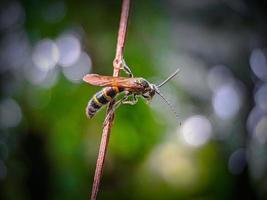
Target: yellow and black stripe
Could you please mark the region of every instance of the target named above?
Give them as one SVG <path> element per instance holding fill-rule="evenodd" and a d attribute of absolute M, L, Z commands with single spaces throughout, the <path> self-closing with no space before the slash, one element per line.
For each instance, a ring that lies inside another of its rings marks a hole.
<path fill-rule="evenodd" d="M 92 118 L 98 110 L 100 110 L 101 107 L 114 99 L 116 95 L 123 91 L 124 89 L 120 87 L 105 87 L 100 91 L 95 94 L 90 100 L 88 103 L 86 110 L 86 113 L 89 118 Z"/>

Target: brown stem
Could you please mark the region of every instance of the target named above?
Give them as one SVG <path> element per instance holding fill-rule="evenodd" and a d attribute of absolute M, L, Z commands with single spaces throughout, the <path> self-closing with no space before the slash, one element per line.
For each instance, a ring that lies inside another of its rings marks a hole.
<path fill-rule="evenodd" d="M 99 150 L 98 158 L 97 160 L 94 178 L 91 196 L 91 200 L 96 200 L 99 189 L 101 177 L 102 175 L 105 158 L 108 145 L 109 139 L 110 134 L 114 118 L 114 101 L 112 101 L 109 105 L 107 110 L 107 114 L 103 125 L 103 131 L 100 145 Z M 123 59 L 123 53 L 126 35 L 127 29 L 129 10 L 130 4 L 130 0 L 123 0 L 122 7 L 120 22 L 118 36 L 116 52 L 115 58 L 113 62 L 113 77 L 117 77 L 121 68 L 121 63 Z"/>
<path fill-rule="evenodd" d="M 113 76 L 117 76 L 119 75 L 120 65 L 123 58 L 123 53 L 125 41 L 127 29 L 128 19 L 129 14 L 130 0 L 123 0 L 121 16 L 120 21 L 118 36 L 117 43 L 116 53 L 115 58 L 113 62 L 114 71 L 113 72 Z"/>

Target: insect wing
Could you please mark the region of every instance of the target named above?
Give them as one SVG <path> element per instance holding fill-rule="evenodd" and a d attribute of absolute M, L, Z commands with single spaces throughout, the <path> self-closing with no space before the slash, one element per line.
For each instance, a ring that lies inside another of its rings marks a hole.
<path fill-rule="evenodd" d="M 103 76 L 96 74 L 88 74 L 83 77 L 83 79 L 84 81 L 92 85 L 106 87 L 121 87 L 131 89 L 142 89 L 142 86 L 136 82 L 136 78 L 117 77 L 107 76 Z"/>
<path fill-rule="evenodd" d="M 113 82 L 112 79 L 114 77 L 108 76 L 103 76 L 96 74 L 88 74 L 83 77 L 83 81 L 84 81 L 92 85 L 99 86 L 111 86 Z"/>

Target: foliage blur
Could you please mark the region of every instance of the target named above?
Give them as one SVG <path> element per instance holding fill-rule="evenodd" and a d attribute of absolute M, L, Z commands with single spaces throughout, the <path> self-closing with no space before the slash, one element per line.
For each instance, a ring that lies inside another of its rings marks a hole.
<path fill-rule="evenodd" d="M 141 98 L 135 106 L 123 105 L 117 110 L 111 136 L 99 195 L 100 199 L 267 199 L 267 53 L 266 44 L 267 22 L 266 2 L 261 0 L 205 0 L 201 1 L 187 0 L 150 0 L 146 1 L 136 0 L 132 4 L 125 51 L 125 59 L 135 76 L 145 78 L 154 83 L 159 83 L 178 67 L 182 70 L 179 75 L 162 87 L 161 91 L 172 104 L 180 115 L 178 120 L 161 98 L 156 95 L 149 106 Z M 84 74 L 91 73 L 111 75 L 116 44 L 121 5 L 121 1 L 63 1 L 13 0 L 0 3 L 0 75 L 1 79 L 0 120 L 0 199 L 89 199 L 105 113 L 103 108 L 92 120 L 86 119 L 85 108 L 88 101 L 100 88 L 88 85 L 81 81 Z"/>

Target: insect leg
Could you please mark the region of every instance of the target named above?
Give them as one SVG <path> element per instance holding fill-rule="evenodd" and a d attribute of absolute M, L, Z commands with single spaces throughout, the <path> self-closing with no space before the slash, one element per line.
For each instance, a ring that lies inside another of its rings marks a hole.
<path fill-rule="evenodd" d="M 152 99 L 150 95 L 148 94 L 143 94 L 142 96 L 146 101 L 148 104 L 150 103 Z"/>
<path fill-rule="evenodd" d="M 113 108 L 114 112 L 116 108 L 117 109 L 123 102 L 127 100 L 128 97 L 132 95 L 132 93 L 128 91 L 126 91 L 125 94 L 125 96 L 121 99 L 116 102 L 114 106 L 114 110 Z"/>
<path fill-rule="evenodd" d="M 128 93 L 121 99 L 116 102 L 113 108 L 113 112 L 122 104 L 128 104 L 133 105 L 137 103 L 138 99 L 137 99 L 135 94 L 133 94 L 130 92 Z M 133 96 L 133 100 L 126 100 L 131 96 Z"/>
<path fill-rule="evenodd" d="M 136 104 L 138 102 L 138 99 L 137 99 L 135 94 L 132 95 L 133 96 L 133 99 L 132 100 L 127 100 L 128 97 L 125 100 L 122 101 L 123 104 L 130 104 L 130 105 L 133 105 Z M 127 100 L 127 101 L 126 101 Z"/>
<path fill-rule="evenodd" d="M 125 60 L 124 62 L 124 58 L 121 62 L 121 68 L 129 77 L 133 77 L 133 74 L 128 66 L 127 67 Z"/>
<path fill-rule="evenodd" d="M 127 95 L 125 96 L 121 99 L 116 102 L 114 106 L 114 110 L 116 110 L 122 103 L 124 101 L 130 96 Z"/>
<path fill-rule="evenodd" d="M 130 96 L 133 94 L 131 92 L 127 92 L 124 97 L 116 102 L 113 107 L 112 111 L 114 112 L 123 102 L 124 101 Z M 105 125 L 107 123 L 106 119 L 107 121 L 107 117 L 104 122 Z"/>

